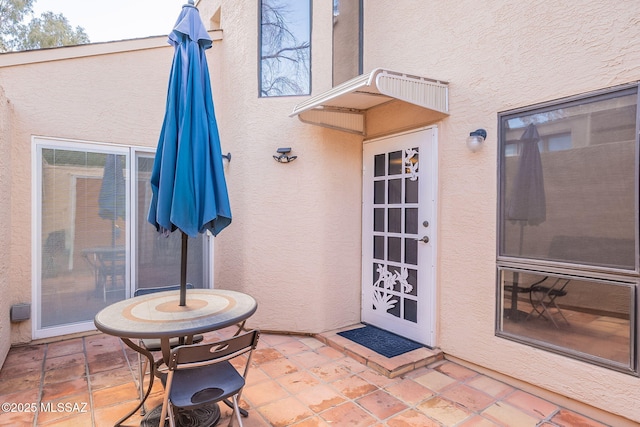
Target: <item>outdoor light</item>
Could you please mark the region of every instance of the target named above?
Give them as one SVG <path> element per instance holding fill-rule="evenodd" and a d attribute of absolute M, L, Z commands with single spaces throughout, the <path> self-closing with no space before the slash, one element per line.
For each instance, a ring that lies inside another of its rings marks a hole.
<path fill-rule="evenodd" d="M 484 129 L 477 129 L 469 134 L 469 136 L 466 141 L 467 146 L 471 152 L 475 152 L 481 149 L 482 145 L 486 138 L 487 134 Z"/>
<path fill-rule="evenodd" d="M 288 153 L 290 153 L 291 149 L 290 147 L 284 147 L 282 148 L 278 148 L 276 152 L 280 154 L 278 155 L 273 155 L 273 157 L 277 162 L 282 163 L 288 163 L 293 161 L 298 157 L 296 156 L 289 156 Z"/>

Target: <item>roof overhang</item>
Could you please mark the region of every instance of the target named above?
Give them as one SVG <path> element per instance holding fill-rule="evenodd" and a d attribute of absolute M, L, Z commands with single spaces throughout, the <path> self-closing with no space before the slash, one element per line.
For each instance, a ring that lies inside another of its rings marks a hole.
<path fill-rule="evenodd" d="M 358 134 L 369 137 L 433 123 L 440 120 L 448 115 L 448 82 L 410 75 L 379 68 L 343 83 L 322 94 L 313 97 L 295 106 L 289 117 L 297 116 L 302 122 Z"/>

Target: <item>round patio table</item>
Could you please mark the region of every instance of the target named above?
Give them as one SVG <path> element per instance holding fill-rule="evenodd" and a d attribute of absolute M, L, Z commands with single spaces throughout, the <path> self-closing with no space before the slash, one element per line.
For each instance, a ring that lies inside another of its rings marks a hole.
<path fill-rule="evenodd" d="M 235 291 L 216 289 L 187 289 L 186 306 L 179 306 L 179 291 L 167 291 L 148 294 L 120 301 L 106 307 L 95 316 L 94 321 L 97 329 L 107 334 L 119 337 L 128 346 L 148 358 L 152 369 L 148 389 L 140 404 L 114 425 L 118 426 L 141 408 L 151 391 L 155 374 L 155 361 L 152 354 L 142 347 L 134 343 L 131 339 L 160 339 L 163 359 L 168 360 L 171 349 L 170 338 L 184 338 L 188 341 L 193 335 L 209 332 L 242 323 L 256 312 L 257 306 L 255 299 L 249 295 Z"/>

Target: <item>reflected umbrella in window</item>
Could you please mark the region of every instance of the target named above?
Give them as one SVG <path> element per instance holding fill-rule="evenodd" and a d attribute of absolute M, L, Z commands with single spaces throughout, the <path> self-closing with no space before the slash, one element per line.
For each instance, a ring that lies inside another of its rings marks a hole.
<path fill-rule="evenodd" d="M 119 234 L 116 222 L 118 218 L 125 219 L 125 184 L 122 160 L 121 156 L 113 154 L 106 155 L 102 182 L 100 190 L 98 203 L 99 205 L 99 216 L 104 219 L 110 220 L 112 228 L 112 246 L 114 246 Z"/>
<path fill-rule="evenodd" d="M 212 47 L 212 42 L 192 1 L 184 5 L 168 41 L 174 48 L 173 62 L 170 74 L 165 115 L 160 135 L 151 177 L 152 197 L 148 220 L 158 231 L 167 234 L 179 229 L 182 234 L 180 289 L 180 306 L 186 306 L 186 285 L 187 239 L 208 230 L 215 236 L 231 223 L 231 212 L 226 183 L 223 170 L 222 155 L 205 50 Z"/>
<path fill-rule="evenodd" d="M 116 249 L 116 242 L 120 234 L 120 229 L 116 223 L 118 218 L 125 219 L 126 211 L 126 193 L 124 174 L 122 160 L 122 156 L 114 154 L 107 154 L 105 160 L 103 177 L 98 200 L 99 210 L 99 217 L 111 221 L 111 245 L 99 259 L 105 264 L 98 268 L 98 277 L 105 279 L 105 280 L 100 279 L 101 285 L 104 287 L 106 299 L 106 277 L 111 277 L 111 287 L 115 288 L 116 280 L 117 276 L 124 277 L 122 270 L 124 266 L 119 261 L 119 255 L 123 252 Z"/>
<path fill-rule="evenodd" d="M 506 213 L 506 219 L 519 222 L 520 229 L 518 247 L 518 255 L 522 255 L 524 239 L 524 225 L 537 226 L 546 220 L 546 201 L 544 185 L 542 162 L 538 145 L 540 138 L 536 125 L 532 123 L 527 126 L 519 141 L 520 151 L 518 166 L 510 196 L 507 200 Z M 518 320 L 521 316 L 517 309 L 517 299 L 519 288 L 519 275 L 514 273 L 511 304 L 511 309 L 507 316 L 513 320 Z"/>

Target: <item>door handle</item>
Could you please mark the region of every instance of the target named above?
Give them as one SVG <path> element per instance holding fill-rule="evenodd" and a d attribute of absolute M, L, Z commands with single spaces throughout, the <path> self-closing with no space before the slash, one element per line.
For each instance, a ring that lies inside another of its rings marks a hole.
<path fill-rule="evenodd" d="M 429 237 L 427 236 L 425 236 L 419 239 L 414 239 L 414 240 L 423 242 L 424 243 L 428 243 L 429 241 Z"/>

